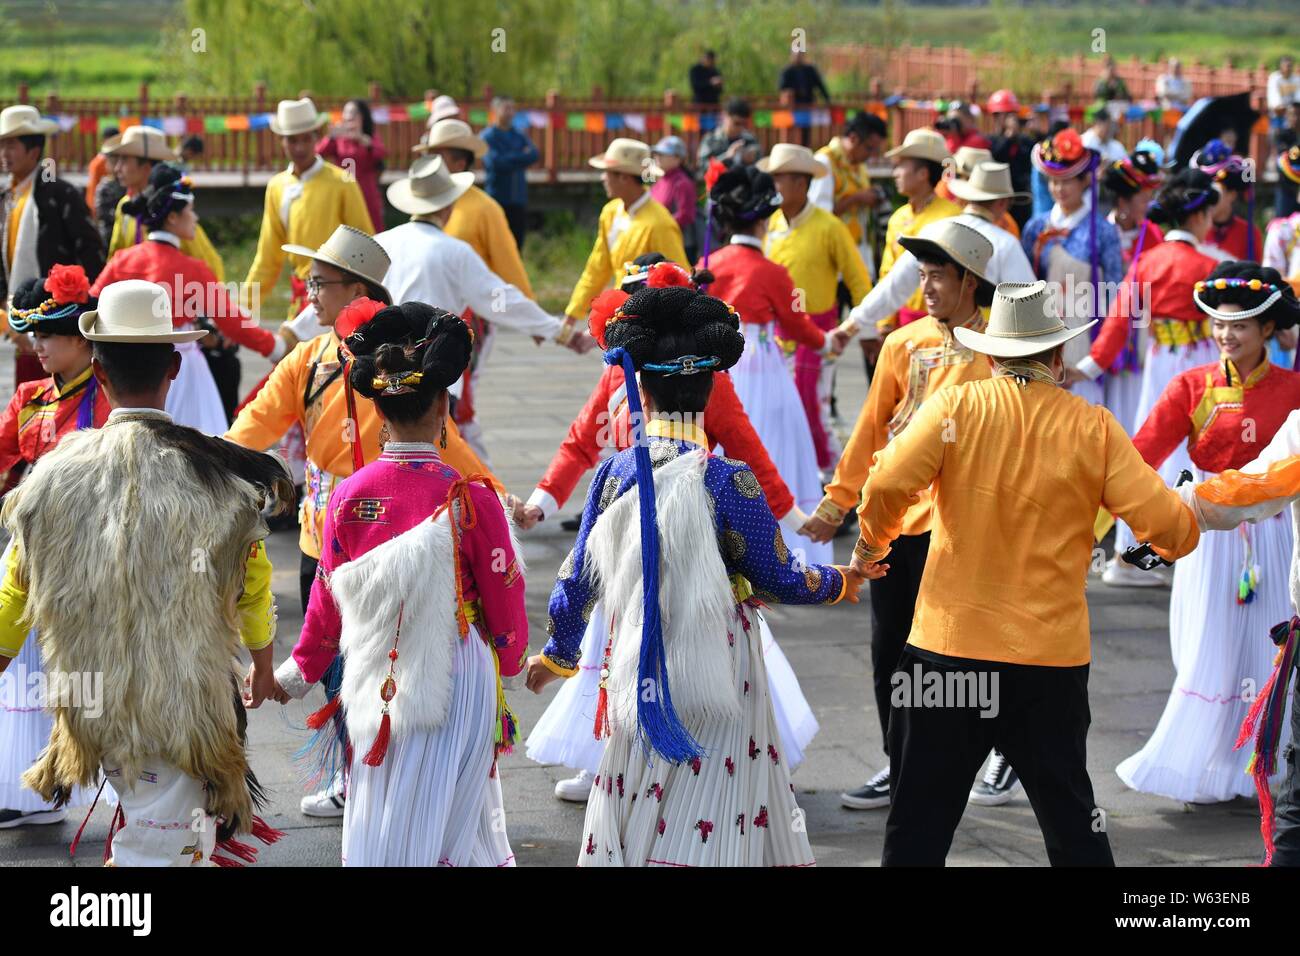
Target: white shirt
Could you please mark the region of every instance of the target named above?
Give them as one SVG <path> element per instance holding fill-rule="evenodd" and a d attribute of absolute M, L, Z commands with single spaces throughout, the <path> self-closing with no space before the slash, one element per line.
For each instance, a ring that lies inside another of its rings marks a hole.
<path fill-rule="evenodd" d="M 1274 71 L 1269 77 L 1267 83 L 1267 106 L 1270 111 L 1280 111 L 1292 102 L 1300 102 L 1300 73 L 1293 71 L 1289 77 L 1284 77 L 1280 71 Z"/>
<path fill-rule="evenodd" d="M 629 206 L 625 205 L 624 209 L 615 215 L 607 235 L 607 244 L 609 251 L 613 250 L 620 236 L 630 225 L 632 219 L 636 214 L 651 198 L 651 193 L 648 189 L 643 191 L 640 197 Z"/>
<path fill-rule="evenodd" d="M 1189 81 L 1184 77 L 1167 74 L 1162 74 L 1156 80 L 1156 94 L 1166 108 L 1170 108 L 1175 105 L 1186 106 L 1191 100 L 1191 87 Z"/>
<path fill-rule="evenodd" d="M 828 156 L 820 154 L 815 154 L 814 158 L 826 168 L 828 175 L 813 179 L 808 190 L 808 202 L 824 209 L 828 212 L 834 213 L 834 177 Z"/>
<path fill-rule="evenodd" d="M 374 236 L 392 261 L 383 281 L 394 302 L 419 301 L 458 315 L 469 309 L 496 325 L 529 335 L 553 340 L 561 329 L 561 321 L 545 312 L 517 288 L 492 272 L 468 244 L 448 234 L 431 222 L 412 221 Z M 459 380 L 450 391 L 459 398 L 461 388 Z"/>
<path fill-rule="evenodd" d="M 859 328 L 865 338 L 876 339 L 881 337 L 876 323 L 894 313 L 909 300 L 920 284 L 919 264 L 911 252 L 905 251 L 895 262 L 892 268 L 849 314 L 848 320 Z M 1019 240 L 1001 227 L 974 213 L 963 212 L 951 220 L 974 229 L 990 241 L 994 249 L 984 276 L 995 284 L 1003 282 L 1034 282 L 1036 278 Z"/>
<path fill-rule="evenodd" d="M 1084 147 L 1098 151 L 1101 155 L 1102 163 L 1107 164 L 1125 159 L 1128 154 L 1122 143 L 1113 138 L 1103 143 L 1093 128 L 1089 128 L 1079 137 Z"/>

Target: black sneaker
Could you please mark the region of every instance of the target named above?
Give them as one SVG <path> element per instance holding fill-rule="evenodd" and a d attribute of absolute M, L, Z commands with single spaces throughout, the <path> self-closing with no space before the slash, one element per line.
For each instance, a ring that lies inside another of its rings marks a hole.
<path fill-rule="evenodd" d="M 68 814 L 66 809 L 34 811 L 27 812 L 9 809 L 0 809 L 0 829 L 8 829 L 22 826 L 59 823 L 66 819 Z"/>
<path fill-rule="evenodd" d="M 840 793 L 841 804 L 846 808 L 859 810 L 874 809 L 888 806 L 890 799 L 890 768 L 887 766 L 856 790 Z"/>
<path fill-rule="evenodd" d="M 994 749 L 983 779 L 972 787 L 969 796 L 969 804 L 984 806 L 997 806 L 1005 804 L 1012 800 L 1021 787 L 1018 776 L 1004 755 Z"/>
<path fill-rule="evenodd" d="M 567 531 L 576 531 L 580 529 L 581 523 L 581 515 L 576 517 L 563 519 L 560 523 L 561 529 Z"/>

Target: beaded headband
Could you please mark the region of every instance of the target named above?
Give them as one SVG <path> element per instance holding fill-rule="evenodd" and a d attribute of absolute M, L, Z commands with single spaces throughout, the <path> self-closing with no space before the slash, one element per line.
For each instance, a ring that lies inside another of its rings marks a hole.
<path fill-rule="evenodd" d="M 61 305 L 52 297 L 42 302 L 39 306 L 31 309 L 11 308 L 9 312 L 9 325 L 16 332 L 26 332 L 43 322 L 67 318 L 77 313 L 80 304 L 74 302 Z"/>
<path fill-rule="evenodd" d="M 1199 281 L 1195 284 L 1193 296 L 1198 307 L 1204 312 L 1212 317 L 1228 321 L 1235 321 L 1255 317 L 1265 312 L 1284 296 L 1283 289 L 1271 283 L 1266 283 L 1259 279 L 1227 278 Z M 1216 290 L 1223 290 L 1229 288 L 1244 288 L 1254 291 L 1268 290 L 1271 294 L 1260 304 L 1252 308 L 1234 312 L 1225 312 L 1207 304 L 1201 298 L 1201 292 L 1211 289 Z"/>
<path fill-rule="evenodd" d="M 643 366 L 643 370 L 659 373 L 666 376 L 679 375 L 692 375 L 715 368 L 720 365 L 721 359 L 716 356 L 706 356 L 687 355 L 662 363 L 648 363 Z"/>

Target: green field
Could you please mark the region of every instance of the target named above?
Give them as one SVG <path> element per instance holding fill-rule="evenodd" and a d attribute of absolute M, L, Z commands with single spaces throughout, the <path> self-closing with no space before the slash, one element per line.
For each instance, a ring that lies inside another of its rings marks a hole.
<path fill-rule="evenodd" d="M 1294 49 L 1296 4 L 1270 0 L 1250 4 L 1194 3 L 1021 4 L 1010 0 L 991 0 L 983 5 L 939 6 L 895 1 L 890 3 L 816 3 L 818 24 L 809 31 L 814 54 L 818 43 L 849 43 L 888 36 L 890 44 L 962 45 L 981 50 L 1049 55 L 1091 54 L 1092 30 L 1106 30 L 1106 51 L 1122 59 L 1132 56 L 1151 61 L 1170 55 L 1213 64 L 1251 65 Z M 37 98 L 53 91 L 64 96 L 132 96 L 145 81 L 156 94 L 167 95 L 180 91 L 179 68 L 187 53 L 183 3 L 178 0 L 0 0 L 0 87 L 9 92 L 25 81 Z M 690 37 L 668 36 L 659 52 L 670 58 L 657 74 L 660 79 L 683 72 L 697 43 L 714 42 L 710 32 L 729 28 L 709 18 L 711 4 L 658 0 L 660 17 L 701 19 L 710 28 Z M 750 75 L 774 76 L 784 56 L 784 39 L 774 37 L 772 43 L 754 42 L 771 64 Z M 235 71 L 240 88 L 201 90 L 221 94 L 245 94 L 252 90 L 256 69 Z M 420 75 L 405 84 L 419 90 L 431 85 L 454 90 L 455 78 Z M 359 91 L 370 77 L 343 74 L 339 82 Z M 656 95 L 663 86 L 646 80 L 643 89 L 620 91 Z M 850 78 L 829 77 L 832 88 L 853 82 Z M 502 3 L 502 20 L 509 23 L 511 3 Z M 261 7 L 272 8 L 286 0 L 267 0 Z M 220 37 L 213 37 L 213 50 L 222 49 Z M 732 1 L 731 9 L 743 11 L 746 5 Z"/>

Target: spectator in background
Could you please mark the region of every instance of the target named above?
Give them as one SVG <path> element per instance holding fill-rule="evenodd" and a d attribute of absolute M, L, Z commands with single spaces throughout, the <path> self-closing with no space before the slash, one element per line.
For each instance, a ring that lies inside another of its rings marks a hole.
<path fill-rule="evenodd" d="M 712 49 L 704 51 L 700 61 L 690 68 L 689 79 L 692 90 L 692 100 L 695 104 L 716 105 L 720 102 L 723 82 L 721 73 L 716 67 L 716 53 Z"/>
<path fill-rule="evenodd" d="M 340 123 L 332 127 L 316 145 L 315 150 L 317 155 L 350 173 L 360 187 L 376 233 L 384 229 L 383 201 L 379 189 L 379 178 L 383 170 L 386 150 L 381 140 L 375 136 L 375 126 L 368 103 L 362 99 L 351 99 L 344 104 Z"/>
<path fill-rule="evenodd" d="M 697 175 L 702 178 L 707 171 L 709 160 L 715 158 L 727 164 L 738 163 L 751 165 L 757 162 L 761 155 L 761 147 L 756 137 L 748 127 L 751 120 L 751 108 L 745 99 L 733 98 L 727 102 L 721 123 L 702 137 L 697 152 Z"/>
<path fill-rule="evenodd" d="M 695 181 L 686 166 L 687 150 L 685 143 L 678 136 L 668 136 L 661 139 L 653 149 L 654 160 L 664 173 L 651 187 L 651 197 L 666 208 L 681 229 L 685 251 L 689 262 L 695 262 L 698 244 L 696 233 L 697 205 L 698 201 Z"/>
<path fill-rule="evenodd" d="M 1281 125 L 1274 125 L 1271 134 L 1272 152 L 1280 158 L 1300 142 L 1300 104 L 1291 103 L 1286 106 L 1281 119 Z M 1280 218 L 1285 218 L 1300 210 L 1296 192 L 1289 188 L 1281 188 L 1286 185 L 1280 182 L 1279 188 L 1275 189 L 1275 215 Z M 1279 269 L 1286 276 L 1286 270 Z"/>
<path fill-rule="evenodd" d="M 516 109 L 512 99 L 504 95 L 493 98 L 492 106 L 495 123 L 480 134 L 480 138 L 487 144 L 488 150 L 482 159 L 486 175 L 486 193 L 502 207 L 518 248 L 522 249 L 526 233 L 527 215 L 527 188 L 526 169 L 540 161 L 540 152 L 527 135 L 513 125 Z"/>
<path fill-rule="evenodd" d="M 188 172 L 191 164 L 205 152 L 205 144 L 203 139 L 195 134 L 183 140 L 177 151 L 178 164 L 182 171 Z"/>
<path fill-rule="evenodd" d="M 1101 75 L 1094 86 L 1094 94 L 1095 98 L 1104 102 L 1114 101 L 1130 101 L 1132 98 L 1123 79 L 1118 76 L 1115 63 L 1112 57 L 1106 56 Z"/>
<path fill-rule="evenodd" d="M 1181 62 L 1175 57 L 1170 57 L 1167 62 L 1167 72 L 1156 78 L 1155 93 L 1163 109 L 1185 111 L 1192 100 L 1192 91 L 1190 82 L 1183 77 Z"/>
<path fill-rule="evenodd" d="M 127 191 L 118 178 L 116 167 L 119 161 L 115 156 L 105 155 L 107 174 L 100 179 L 96 187 L 92 211 L 96 227 L 99 231 L 106 249 L 110 241 L 116 219 L 117 206 L 126 196 Z"/>
<path fill-rule="evenodd" d="M 782 70 L 779 81 L 779 90 L 783 93 L 789 89 L 793 105 L 798 106 L 812 105 L 815 101 L 815 93 L 820 92 L 826 102 L 830 102 L 831 97 L 816 66 L 808 61 L 805 52 L 797 51 L 793 53 L 790 63 Z"/>
<path fill-rule="evenodd" d="M 1122 161 L 1128 157 L 1127 149 L 1114 136 L 1115 123 L 1105 107 L 1098 104 L 1094 109 L 1090 127 L 1080 136 L 1084 147 L 1100 152 L 1102 159 L 1102 168 L 1116 162 Z"/>
<path fill-rule="evenodd" d="M 90 161 L 87 167 L 86 201 L 88 206 L 93 212 L 95 208 L 95 196 L 98 185 L 106 176 L 110 177 L 108 166 L 108 156 L 102 152 L 97 154 Z M 107 127 L 103 132 L 104 139 L 118 135 L 119 131 L 118 127 Z"/>
<path fill-rule="evenodd" d="M 1008 164 L 1014 191 L 1027 193 L 1031 192 L 1033 169 L 1030 156 L 1036 140 L 1026 132 L 1024 121 L 1020 114 L 1021 107 L 1015 95 L 1009 90 L 998 90 L 990 98 L 987 109 L 994 116 L 998 129 L 991 142 L 990 150 L 995 161 Z M 1010 211 L 1019 228 L 1023 228 L 1032 213 L 1032 206 L 1027 203 L 1011 204 Z"/>
<path fill-rule="evenodd" d="M 861 110 L 848 120 L 841 134 L 816 153 L 816 158 L 833 175 L 814 179 L 809 190 L 809 202 L 834 214 L 846 225 L 871 275 L 875 275 L 874 256 L 873 211 L 884 198 L 882 191 L 872 185 L 867 168 L 868 159 L 879 155 L 887 133 L 885 122 L 873 114 Z"/>
<path fill-rule="evenodd" d="M 1266 99 L 1268 109 L 1277 124 L 1290 104 L 1300 103 L 1300 76 L 1294 72 L 1294 59 L 1290 56 L 1284 56 L 1279 59 L 1278 69 L 1267 78 Z"/>
<path fill-rule="evenodd" d="M 991 144 L 979 131 L 973 112 L 968 104 L 961 102 L 953 102 L 945 118 L 936 123 L 934 127 L 944 134 L 946 144 L 951 154 L 963 147 L 982 149 L 990 149 Z"/>
<path fill-rule="evenodd" d="M 1035 166 L 1031 179 L 1033 216 L 1038 216 L 1049 212 L 1056 201 L 1052 197 L 1046 176 Z M 1051 122 L 1045 138 L 1050 139 L 1054 138 L 1058 132 L 1069 127 L 1068 121 L 1059 119 Z"/>

